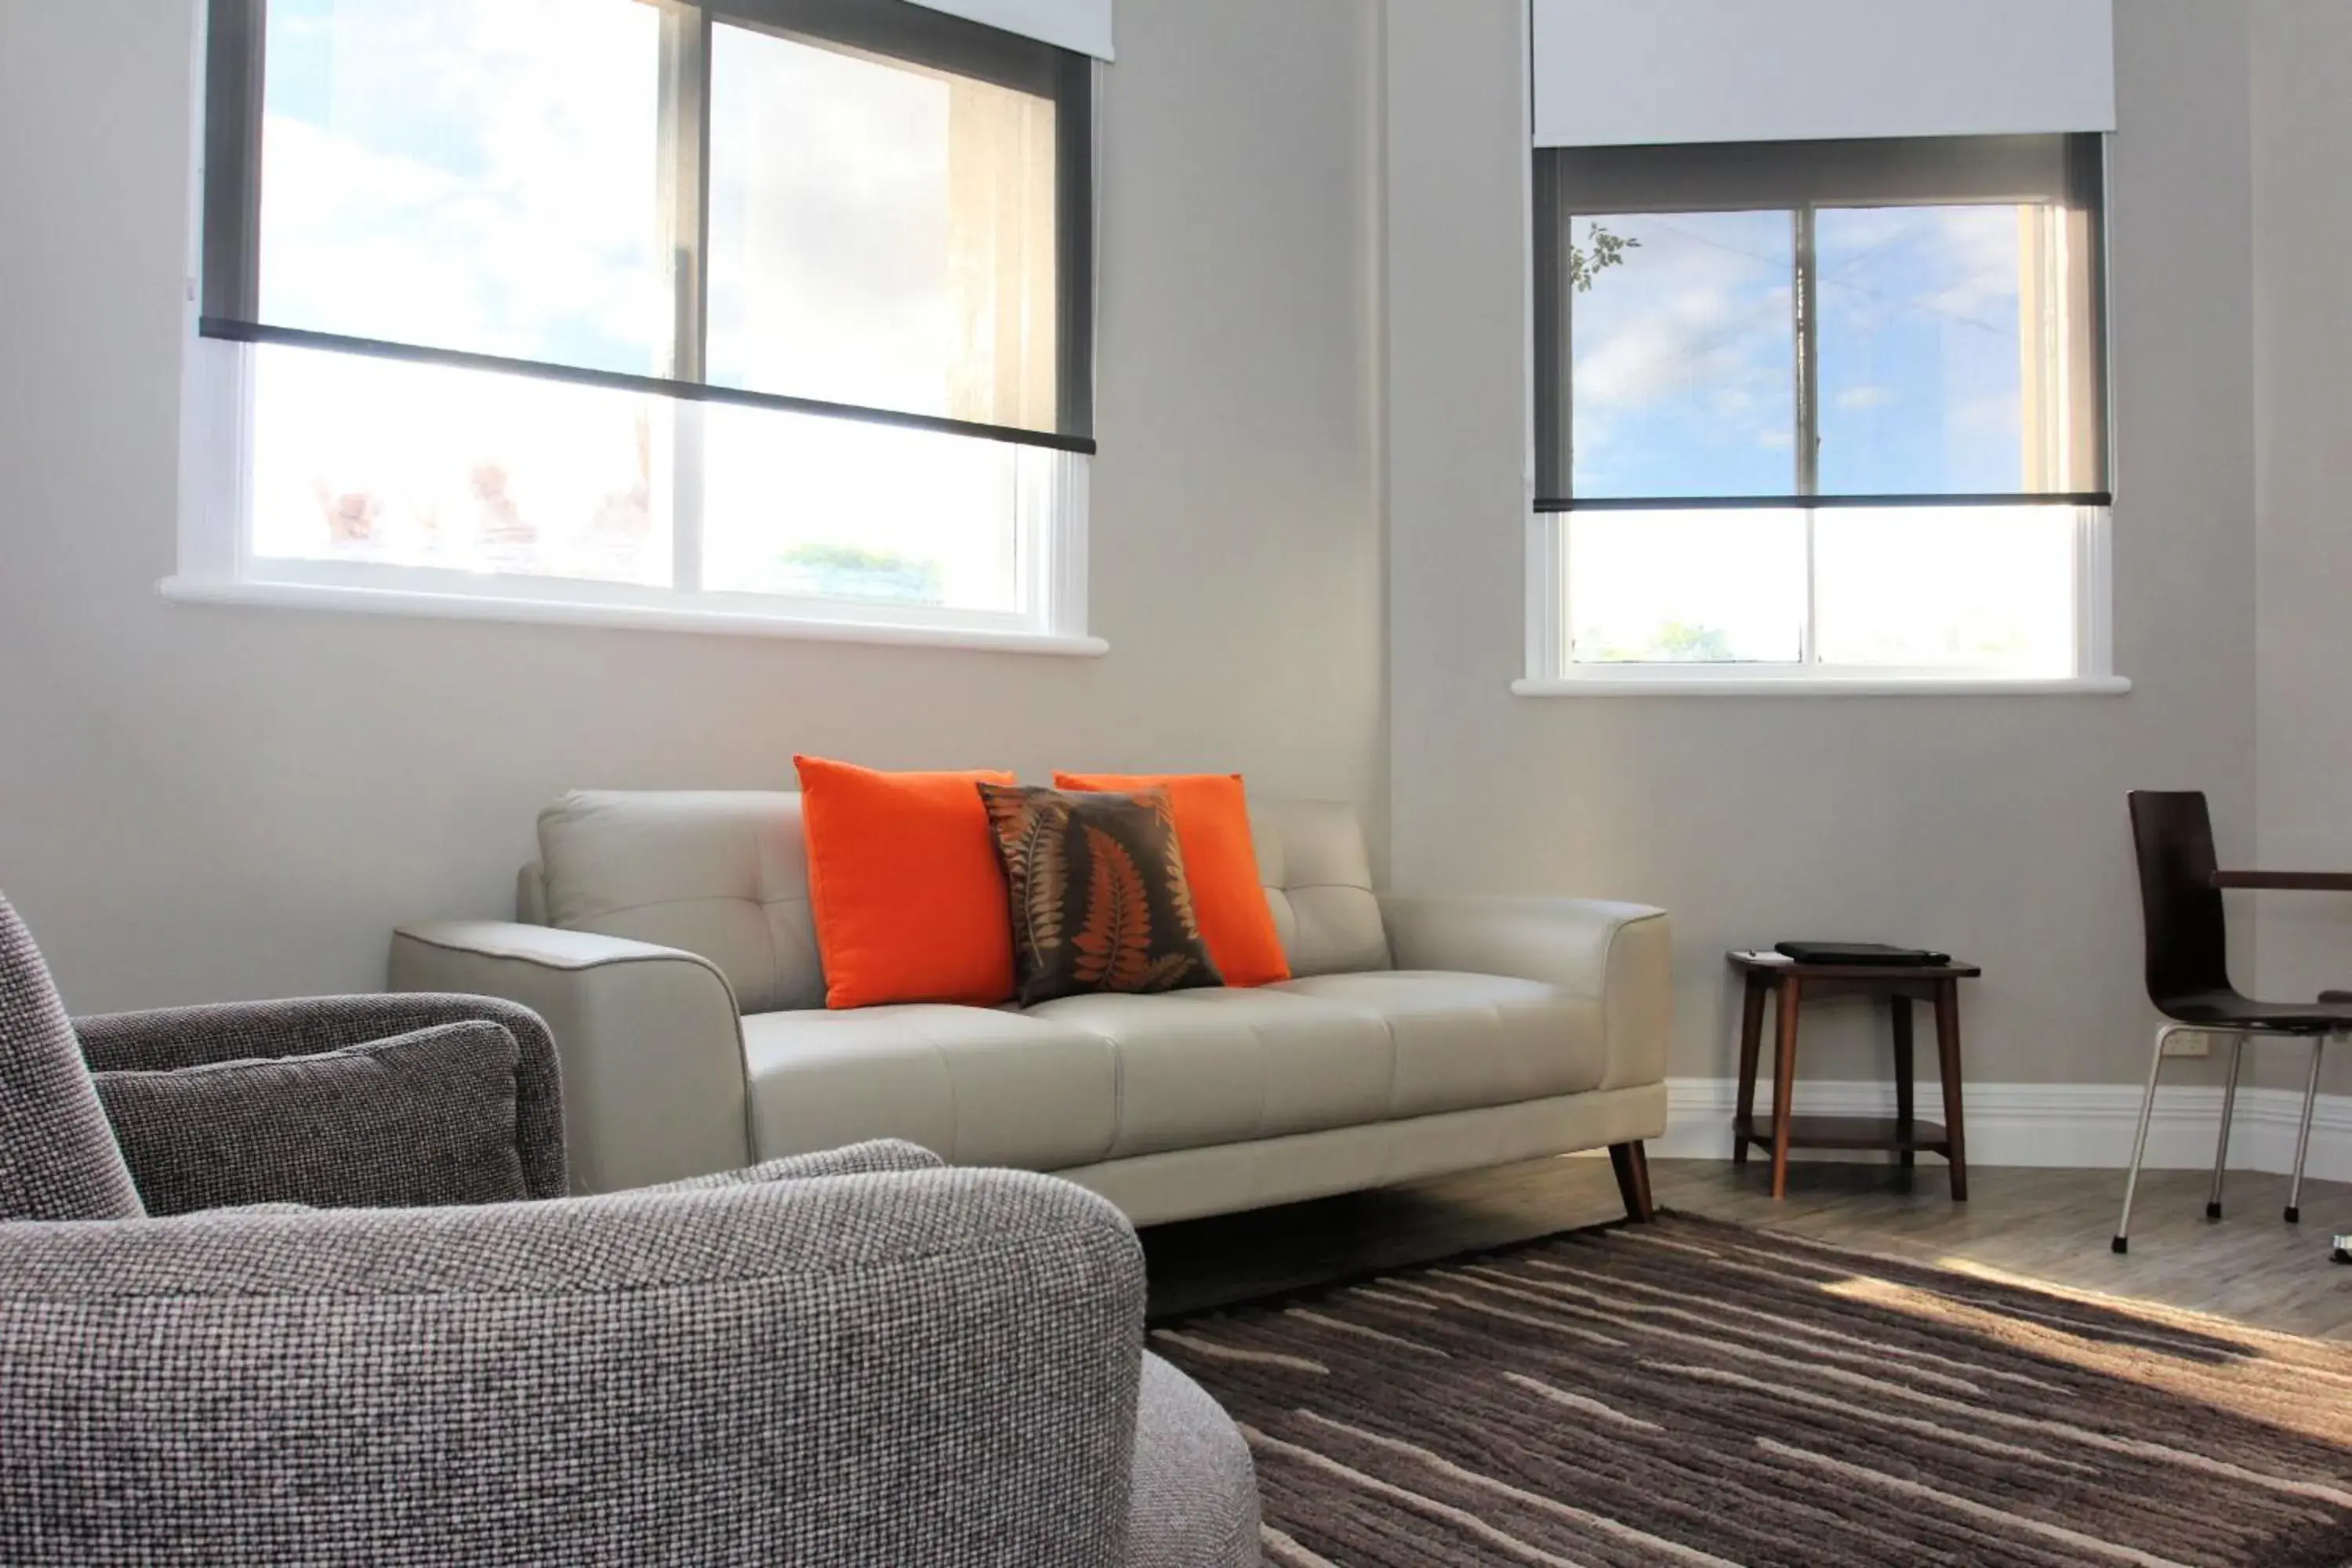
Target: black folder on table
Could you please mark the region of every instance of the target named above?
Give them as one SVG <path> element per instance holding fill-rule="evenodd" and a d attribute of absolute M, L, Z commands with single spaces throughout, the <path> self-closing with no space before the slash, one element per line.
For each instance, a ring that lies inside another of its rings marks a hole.
<path fill-rule="evenodd" d="M 1876 943 L 1798 941 L 1777 942 L 1775 951 L 1800 963 L 1923 967 L 1947 964 L 1951 961 L 1948 953 Z"/>

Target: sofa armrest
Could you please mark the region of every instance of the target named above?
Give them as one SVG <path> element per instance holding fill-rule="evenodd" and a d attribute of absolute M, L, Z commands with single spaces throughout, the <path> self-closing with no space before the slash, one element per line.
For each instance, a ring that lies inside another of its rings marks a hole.
<path fill-rule="evenodd" d="M 730 986 L 717 968 L 698 955 L 624 939 L 505 922 L 452 921 L 403 927 L 392 939 L 387 984 L 393 991 L 471 992 L 517 1002 L 546 1019 L 562 1061 L 572 1190 L 584 1193 L 609 1192 L 742 1167 L 751 1163 L 746 1081 L 738 1009 Z"/>
<path fill-rule="evenodd" d="M 1666 912 L 1648 906 L 1564 898 L 1381 894 L 1381 905 L 1397 967 L 1491 973 L 1547 983 L 1603 1001 L 1608 1058 L 1602 1089 L 1652 1085 L 1664 1082 L 1672 1016 L 1672 934 Z"/>
<path fill-rule="evenodd" d="M 11 1342 L 0 1372 L 10 1463 L 0 1467 L 0 1561 L 26 1567 L 185 1561 L 196 1542 L 208 1562 L 374 1563 L 406 1568 L 478 1563 L 915 1563 L 957 1562 L 1097 1568 L 1123 1559 L 1145 1279 L 1134 1232 L 1108 1203 L 1064 1182 L 1008 1171 L 936 1171 L 461 1209 L 216 1215 L 169 1220 L 0 1226 L 0 1309 Z"/>
<path fill-rule="evenodd" d="M 198 1005 L 79 1017 L 72 1022 L 87 1063 L 93 1071 L 167 1072 L 244 1060 L 313 1056 L 450 1025 L 488 1022 L 503 1027 L 516 1043 L 516 1135 L 526 1182 L 532 1197 L 561 1197 L 568 1188 L 564 1130 L 564 1086 L 549 1026 L 526 1001 L 496 994 L 330 996 Z M 456 988 L 421 985 L 404 989 L 433 994 Z"/>

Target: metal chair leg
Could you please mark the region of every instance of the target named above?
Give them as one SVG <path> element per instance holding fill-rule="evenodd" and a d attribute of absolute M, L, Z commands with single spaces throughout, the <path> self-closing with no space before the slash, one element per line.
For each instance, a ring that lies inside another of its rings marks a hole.
<path fill-rule="evenodd" d="M 2232 1036 L 2217 1141 L 2217 1150 L 2206 1211 L 2208 1221 L 2219 1221 L 2222 1215 L 2222 1196 L 2228 1149 L 2233 1121 L 2234 1105 L 2247 1037 L 2242 1033 Z"/>
<path fill-rule="evenodd" d="M 2158 1031 L 2136 1137 L 2134 1151 L 2127 1173 L 2121 1214 L 2111 1248 L 2116 1254 L 2127 1254 L 2129 1220 L 2137 1179 L 2145 1153 L 2155 1098 L 2165 1057 L 2165 1047 L 2173 1035 L 2183 1031 L 2183 1026 L 2167 1025 Z"/>
<path fill-rule="evenodd" d="M 2313 1039 L 2305 1094 L 2304 1099 L 2289 1195 L 2284 1216 L 2288 1224 L 2299 1223 L 2299 1197 L 2305 1169 L 2325 1046 L 2328 1037 L 2322 1035 Z"/>

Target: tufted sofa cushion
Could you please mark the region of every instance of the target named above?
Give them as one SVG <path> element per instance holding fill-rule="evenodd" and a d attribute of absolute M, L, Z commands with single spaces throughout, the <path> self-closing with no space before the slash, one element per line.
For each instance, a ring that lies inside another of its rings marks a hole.
<path fill-rule="evenodd" d="M 1271 988 L 1360 1019 L 1383 1032 L 1393 1066 L 1380 1114 L 1391 1119 L 1410 1118 L 1584 1092 L 1600 1087 L 1607 1067 L 1606 1026 L 1601 998 L 1570 993 L 1546 983 L 1471 973 L 1387 972 L 1308 975 Z"/>
<path fill-rule="evenodd" d="M 810 906 L 800 795 L 790 792 L 572 792 L 541 814 L 541 865 L 523 873 L 518 915 L 527 922 L 634 940 L 694 952 L 724 973 L 744 1015 L 824 1007 L 824 985 Z M 1385 968 L 1390 955 L 1360 825 L 1345 803 L 1252 802 L 1251 817 L 1261 875 L 1294 975 L 1307 976 Z"/>
<path fill-rule="evenodd" d="M 690 952 L 711 962 L 731 984 L 740 1010 L 748 1014 L 824 1006 L 824 988 L 811 908 L 800 795 L 782 792 L 572 792 L 541 813 L 539 825 L 546 923 L 556 928 L 610 935 Z"/>
<path fill-rule="evenodd" d="M 1370 865 L 1360 824 L 1351 805 L 1335 802 L 1280 801 L 1251 804 L 1252 834 L 1265 885 L 1294 977 L 1381 969 L 1390 964 L 1390 951 L 1372 881 Z"/>
<path fill-rule="evenodd" d="M 1608 1056 L 1601 1002 L 1542 983 L 1472 973 L 1384 972 L 1309 976 L 1261 988 L 1068 996 L 1024 1010 L 928 1005 L 750 1015 L 741 1023 L 755 1149 L 768 1157 L 825 1149 L 848 1138 L 896 1138 L 932 1150 L 952 1163 L 1052 1170 L 1495 1107 L 1586 1091 L 1600 1084 Z"/>
<path fill-rule="evenodd" d="M 740 1026 L 754 1148 L 769 1155 L 813 1152 L 866 1136 L 909 1141 L 959 1164 L 1053 1170 L 1101 1159 L 1116 1133 L 1119 1062 L 1112 1043 L 1032 1012 L 940 1005 L 890 1005 L 837 1012 L 816 1009 L 746 1016 Z"/>

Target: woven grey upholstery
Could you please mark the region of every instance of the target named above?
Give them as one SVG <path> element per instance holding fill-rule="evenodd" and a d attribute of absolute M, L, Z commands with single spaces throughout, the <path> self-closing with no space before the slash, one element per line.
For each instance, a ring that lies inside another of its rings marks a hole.
<path fill-rule="evenodd" d="M 528 1008 L 496 998 L 413 994 L 318 998 L 194 1006 L 78 1018 L 72 1024 L 92 1071 L 161 1071 L 234 1060 L 315 1055 L 443 1025 L 480 1020 L 499 1024 L 512 1036 L 520 1054 L 515 1071 L 517 1145 L 530 1197 L 562 1196 L 566 1189 L 561 1081 L 554 1045 L 544 1023 Z"/>
<path fill-rule="evenodd" d="M 1144 1272 L 1132 1231 L 1108 1203 L 1052 1178 L 1004 1172 L 933 1171 L 465 1209 L 194 1216 L 99 1225 L 0 1226 L 0 1561 L 20 1567 L 173 1563 L 448 1564 L 947 1565 L 1100 1568 L 1125 1561 Z"/>
<path fill-rule="evenodd" d="M 0 1221 L 104 1219 L 137 1216 L 142 1212 L 138 1194 L 82 1064 L 75 1034 L 33 941 L 4 895 L 0 897 Z"/>
<path fill-rule="evenodd" d="M 1182 1372 L 1148 1352 L 1142 1359 L 1132 1486 L 1132 1533 L 1125 1568 L 1257 1568 L 1263 1560 L 1256 1479 L 1248 1447 L 1221 1406 Z"/>
<path fill-rule="evenodd" d="M 877 1142 L 609 1198 L 434 1207 L 306 1207 L 282 1202 L 443 1201 L 562 1188 L 560 1090 L 545 1028 L 524 1009 L 467 998 L 407 995 L 174 1010 L 69 1024 L 22 928 L 0 901 L 0 1217 L 89 1221 L 0 1225 L 0 1563 L 16 1568 L 367 1563 L 397 1568 L 559 1563 L 929 1568 L 1223 1568 L 1255 1561 L 1255 1500 L 1239 1436 L 1198 1387 L 1139 1351 L 1145 1275 L 1133 1229 L 1108 1201 L 1051 1176 L 950 1169 L 914 1144 Z M 146 1218 L 81 1057 L 96 1066 L 157 1207 L 196 1211 Z"/>
<path fill-rule="evenodd" d="M 478 1020 L 445 1025 L 317 1055 L 217 1063 L 159 1071 L 112 1071 L 95 1074 L 99 1096 L 148 1213 L 159 1215 L 273 1202 L 294 1202 L 316 1207 L 420 1207 L 519 1201 L 530 1196 L 519 1156 L 516 1123 L 517 1044 L 503 1025 Z"/>
<path fill-rule="evenodd" d="M 877 1140 L 822 1152 L 782 1158 L 740 1171 L 697 1176 L 646 1190 L 659 1193 L 690 1192 L 788 1180 L 944 1169 L 946 1163 L 939 1156 L 913 1143 L 897 1140 Z"/>

